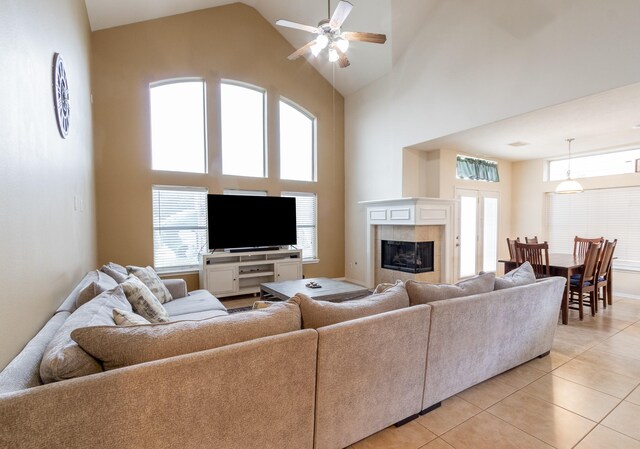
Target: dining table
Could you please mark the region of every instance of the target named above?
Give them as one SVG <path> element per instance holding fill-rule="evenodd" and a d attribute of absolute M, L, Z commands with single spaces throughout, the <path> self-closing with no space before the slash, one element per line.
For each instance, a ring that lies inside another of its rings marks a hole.
<path fill-rule="evenodd" d="M 556 253 L 549 253 L 549 261 L 550 275 L 555 276 L 560 276 L 566 279 L 564 294 L 561 307 L 562 315 L 562 324 L 568 324 L 570 285 L 571 276 L 582 272 L 584 264 L 584 255 L 579 255 Z M 517 262 L 513 259 L 500 260 L 505 266 L 505 273 L 509 272 L 517 267 Z M 609 273 L 609 277 L 606 288 L 607 288 L 608 298 L 611 298 L 611 286 L 612 284 L 611 273 Z"/>

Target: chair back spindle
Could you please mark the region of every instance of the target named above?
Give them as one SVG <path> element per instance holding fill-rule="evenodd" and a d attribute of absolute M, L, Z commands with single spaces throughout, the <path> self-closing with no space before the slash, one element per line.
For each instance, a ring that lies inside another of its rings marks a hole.
<path fill-rule="evenodd" d="M 538 244 L 538 238 L 539 237 L 535 236 L 531 238 L 525 237 L 525 243 L 534 244 Z"/>
<path fill-rule="evenodd" d="M 574 249 L 573 253 L 574 257 L 580 256 L 585 258 L 590 243 L 595 243 L 604 244 L 604 237 L 594 238 L 582 238 L 575 235 L 574 242 Z"/>
<path fill-rule="evenodd" d="M 509 251 L 509 255 L 511 260 L 516 260 L 516 256 L 515 243 L 520 241 L 519 237 L 518 237 L 514 240 L 507 238 L 507 242 Z"/>
<path fill-rule="evenodd" d="M 549 255 L 547 242 L 535 244 L 515 242 L 516 252 L 516 261 L 517 265 L 521 265 L 523 263 L 528 261 L 532 266 L 536 278 L 541 278 L 550 276 Z"/>

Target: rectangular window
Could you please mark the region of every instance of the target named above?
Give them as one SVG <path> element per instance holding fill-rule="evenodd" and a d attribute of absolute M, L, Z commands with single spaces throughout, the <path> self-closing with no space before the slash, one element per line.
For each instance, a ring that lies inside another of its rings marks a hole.
<path fill-rule="evenodd" d="M 609 240 L 618 239 L 613 266 L 617 268 L 640 270 L 640 234 L 637 229 L 637 223 L 640 223 L 640 187 L 627 187 L 603 189 L 588 190 L 576 195 L 548 194 L 547 232 L 549 237 L 549 245 L 553 253 L 573 253 L 574 236 L 590 238 L 604 237 Z"/>
<path fill-rule="evenodd" d="M 302 252 L 303 259 L 317 259 L 317 197 L 315 193 L 295 192 L 282 192 L 282 197 L 294 197 L 296 201 L 297 246 Z"/>
<path fill-rule="evenodd" d="M 153 200 L 154 256 L 154 267 L 161 272 L 188 270 L 197 268 L 199 264 L 199 253 L 207 248 L 207 188 L 194 187 L 153 186 L 152 190 Z"/>
<path fill-rule="evenodd" d="M 571 158 L 571 178 L 583 178 L 630 173 L 636 172 L 636 160 L 640 159 L 640 149 L 631 150 L 595 155 Z M 549 161 L 549 181 L 555 181 L 567 179 L 567 173 L 569 166 L 569 159 Z"/>
<path fill-rule="evenodd" d="M 280 111 L 280 178 L 289 180 L 310 181 L 316 181 L 315 158 L 315 118 L 298 106 L 286 100 L 281 100 L 279 105 Z"/>
<path fill-rule="evenodd" d="M 476 180 L 481 181 L 500 182 L 497 162 L 458 155 L 456 167 L 457 169 L 457 178 L 460 179 Z"/>
<path fill-rule="evenodd" d="M 206 130 L 205 82 L 200 80 L 180 80 L 175 81 L 155 83 L 150 85 L 150 112 L 151 134 L 152 169 L 157 170 L 200 173 L 206 173 L 206 155 L 207 151 Z"/>
<path fill-rule="evenodd" d="M 221 85 L 221 123 L 222 145 L 222 170 L 224 175 L 231 175 L 253 177 L 265 177 L 266 172 L 265 105 L 265 91 L 255 87 L 236 84 L 224 81 Z"/>

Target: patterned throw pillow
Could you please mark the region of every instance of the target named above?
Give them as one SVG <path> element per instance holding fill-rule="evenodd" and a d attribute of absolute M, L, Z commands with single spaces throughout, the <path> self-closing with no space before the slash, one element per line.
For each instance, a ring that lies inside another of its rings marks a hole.
<path fill-rule="evenodd" d="M 169 321 L 169 315 L 159 301 L 149 289 L 135 275 L 130 275 L 122 285 L 125 294 L 134 311 L 148 320 L 153 323 L 165 322 Z"/>
<path fill-rule="evenodd" d="M 128 272 L 141 280 L 161 303 L 165 303 L 171 301 L 173 298 L 169 291 L 152 267 L 148 266 L 147 267 L 127 266 Z"/>
<path fill-rule="evenodd" d="M 125 325 L 133 325 L 150 324 L 150 322 L 145 318 L 131 311 L 114 308 L 112 311 L 113 318 L 115 323 L 120 326 Z"/>
<path fill-rule="evenodd" d="M 110 262 L 108 264 L 104 265 L 100 268 L 100 271 L 108 275 L 112 278 L 119 284 L 120 284 L 126 280 L 127 274 L 126 272 L 124 273 L 115 267 L 113 266 L 119 266 Z"/>

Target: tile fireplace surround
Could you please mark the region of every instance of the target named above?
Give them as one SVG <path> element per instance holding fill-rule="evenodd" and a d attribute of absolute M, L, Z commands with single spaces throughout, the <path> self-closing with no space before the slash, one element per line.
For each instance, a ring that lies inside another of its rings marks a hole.
<path fill-rule="evenodd" d="M 360 202 L 366 209 L 367 222 L 366 237 L 367 241 L 366 276 L 367 286 L 371 288 L 382 282 L 392 282 L 398 279 L 405 281 L 411 279 L 432 282 L 452 282 L 453 274 L 453 216 L 455 201 L 430 198 L 403 198 L 401 199 L 368 201 Z M 381 240 L 388 240 L 412 242 L 434 241 L 434 271 L 416 274 L 381 268 Z"/>

